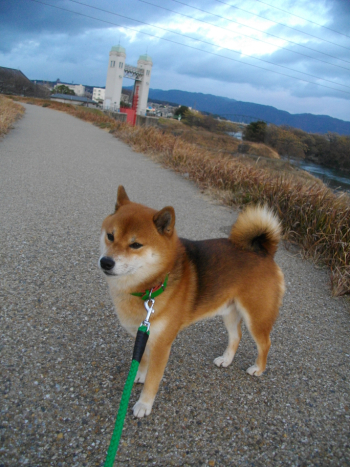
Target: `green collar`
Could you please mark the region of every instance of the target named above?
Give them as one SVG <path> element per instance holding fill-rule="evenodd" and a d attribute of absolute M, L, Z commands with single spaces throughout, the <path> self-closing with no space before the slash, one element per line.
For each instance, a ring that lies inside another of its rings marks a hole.
<path fill-rule="evenodd" d="M 144 301 L 148 300 L 153 299 L 161 294 L 165 291 L 167 285 L 169 274 L 167 274 L 166 279 L 165 277 L 164 283 L 147 290 L 140 292 L 131 293 L 131 295 L 139 297 Z"/>

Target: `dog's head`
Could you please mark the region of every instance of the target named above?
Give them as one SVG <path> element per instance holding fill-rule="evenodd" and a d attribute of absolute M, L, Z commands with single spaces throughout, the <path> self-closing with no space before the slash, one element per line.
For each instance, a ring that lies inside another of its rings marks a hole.
<path fill-rule="evenodd" d="M 117 279 L 124 278 L 132 285 L 143 282 L 152 277 L 166 274 L 175 256 L 177 236 L 175 230 L 175 213 L 173 207 L 166 207 L 159 211 L 147 207 L 130 201 L 123 186 L 119 186 L 115 212 L 103 221 L 101 237 L 101 254 L 98 265 L 109 279 Z"/>

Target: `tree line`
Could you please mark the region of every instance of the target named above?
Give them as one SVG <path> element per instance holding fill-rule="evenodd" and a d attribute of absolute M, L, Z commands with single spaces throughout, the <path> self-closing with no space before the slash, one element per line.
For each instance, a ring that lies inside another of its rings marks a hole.
<path fill-rule="evenodd" d="M 267 125 L 265 121 L 256 121 L 246 126 L 243 135 L 244 140 L 256 142 L 261 142 L 274 148 L 281 156 L 285 156 L 289 158 L 299 158 L 311 160 L 325 166 L 346 170 L 350 170 L 350 136 L 341 135 L 334 133 L 328 133 L 324 135 L 313 133 L 308 133 L 296 128 L 290 127 L 284 125 L 278 126 L 271 124 Z"/>
<path fill-rule="evenodd" d="M 51 92 L 51 94 L 55 94 L 57 93 L 62 94 L 75 96 L 76 95 L 73 89 L 72 91 L 68 86 L 64 85 L 57 85 L 56 88 L 55 86 Z"/>

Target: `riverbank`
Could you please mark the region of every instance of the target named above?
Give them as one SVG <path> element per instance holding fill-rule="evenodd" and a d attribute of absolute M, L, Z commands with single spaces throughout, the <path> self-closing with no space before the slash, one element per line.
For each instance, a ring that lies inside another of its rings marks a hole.
<path fill-rule="evenodd" d="M 284 125 L 278 126 L 272 124 L 268 125 L 262 121 L 257 122 L 253 122 L 245 127 L 244 132 L 244 139 L 251 141 L 262 141 L 276 150 L 280 154 L 286 154 L 289 158 L 304 159 L 317 163 L 325 168 L 334 168 L 345 171 L 350 169 L 350 135 L 340 135 L 335 133 L 317 134 L 307 133 L 299 129 L 290 127 Z"/>
<path fill-rule="evenodd" d="M 348 171 L 325 167 L 312 161 L 305 159 L 290 159 L 284 158 L 284 160 L 288 160 L 291 164 L 311 174 L 320 179 L 324 183 L 332 189 L 339 191 L 345 191 L 350 193 L 350 172 Z"/>
<path fill-rule="evenodd" d="M 201 188 L 228 205 L 242 206 L 251 203 L 266 203 L 277 211 L 281 219 L 285 239 L 301 247 L 303 255 L 319 264 L 327 266 L 330 270 L 330 280 L 332 293 L 336 296 L 350 294 L 350 204 L 347 194 L 336 194 L 320 181 L 302 171 L 292 170 L 276 170 L 270 167 L 260 167 L 249 159 L 240 156 L 234 157 L 227 153 L 210 149 L 185 141 L 171 132 L 156 128 L 132 127 L 125 123 L 118 122 L 98 110 L 40 100 L 29 99 L 30 103 L 63 111 L 108 130 L 115 136 L 130 145 L 136 150 L 144 153 L 163 165 L 176 171 L 198 184 Z"/>

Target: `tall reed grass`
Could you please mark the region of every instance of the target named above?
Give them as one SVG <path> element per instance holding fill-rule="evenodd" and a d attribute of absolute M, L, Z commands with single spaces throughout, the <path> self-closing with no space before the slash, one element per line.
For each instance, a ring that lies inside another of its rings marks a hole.
<path fill-rule="evenodd" d="M 333 295 L 338 296 L 350 293 L 350 201 L 347 194 L 336 194 L 319 181 L 307 181 L 288 174 L 280 175 L 270 170 L 256 168 L 250 165 L 244 164 L 239 160 L 201 149 L 170 134 L 164 134 L 156 128 L 131 127 L 118 122 L 113 134 L 132 145 L 135 150 L 147 153 L 166 166 L 183 174 L 188 174 L 189 178 L 202 187 L 217 191 L 218 195 L 229 205 L 239 205 L 265 203 L 272 207 L 279 215 L 283 226 L 285 239 L 301 246 L 305 256 L 329 267 L 331 271 L 331 284 Z"/>
<path fill-rule="evenodd" d="M 117 122 L 100 111 L 46 101 L 34 100 L 37 105 L 45 105 L 49 102 L 50 108 L 60 110 L 104 128 L 109 128 L 114 135 L 130 145 L 136 150 L 147 154 L 167 167 L 186 175 L 200 186 L 211 190 L 225 202 L 230 205 L 243 205 L 251 203 L 265 203 L 272 207 L 280 216 L 284 231 L 284 238 L 302 247 L 304 255 L 330 268 L 332 293 L 336 296 L 350 294 L 350 201 L 347 194 L 336 194 L 319 181 L 300 177 L 288 173 L 267 169 L 244 163 L 240 159 L 206 149 L 160 129 L 152 127 L 132 127 L 126 123 Z"/>
<path fill-rule="evenodd" d="M 14 122 L 20 118 L 21 118 L 25 110 L 23 106 L 12 101 L 12 100 L 0 95 L 0 137 L 6 134 L 12 127 Z"/>

